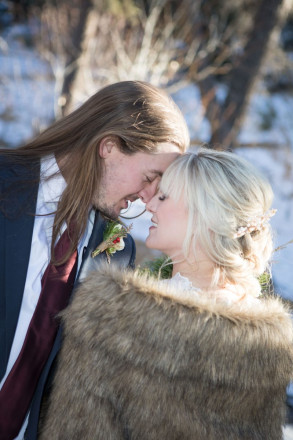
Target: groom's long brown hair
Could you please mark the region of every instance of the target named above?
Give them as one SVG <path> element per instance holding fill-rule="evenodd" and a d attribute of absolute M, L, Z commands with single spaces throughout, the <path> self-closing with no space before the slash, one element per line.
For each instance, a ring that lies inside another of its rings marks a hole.
<path fill-rule="evenodd" d="M 177 146 L 181 152 L 185 151 L 189 143 L 189 137 L 187 127 L 181 112 L 170 97 L 163 91 L 147 83 L 138 81 L 125 81 L 110 85 L 100 90 L 75 111 L 56 122 L 34 139 L 18 149 L 1 149 L 0 153 L 5 155 L 18 162 L 25 158 L 29 160 L 40 159 L 53 153 L 57 159 L 66 158 L 65 164 L 67 180 L 67 186 L 59 202 L 54 221 L 51 252 L 53 256 L 54 244 L 63 224 L 68 224 L 74 219 L 76 227 L 72 239 L 72 245 L 69 253 L 76 248 L 79 240 L 85 230 L 89 209 L 91 205 L 94 193 L 97 189 L 100 181 L 102 161 L 99 155 L 99 142 L 107 135 L 116 136 L 119 140 L 121 151 L 126 154 L 134 154 L 140 152 L 156 153 L 157 143 L 170 142 Z"/>

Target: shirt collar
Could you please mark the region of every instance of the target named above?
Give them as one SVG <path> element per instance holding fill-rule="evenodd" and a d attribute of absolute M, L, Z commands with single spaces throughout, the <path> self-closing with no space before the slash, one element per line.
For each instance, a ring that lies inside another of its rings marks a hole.
<path fill-rule="evenodd" d="M 61 196 L 63 192 L 66 187 L 66 183 L 61 173 L 55 158 L 54 155 L 51 155 L 46 157 L 41 160 L 41 182 L 43 193 L 43 199 L 45 203 L 58 203 Z"/>

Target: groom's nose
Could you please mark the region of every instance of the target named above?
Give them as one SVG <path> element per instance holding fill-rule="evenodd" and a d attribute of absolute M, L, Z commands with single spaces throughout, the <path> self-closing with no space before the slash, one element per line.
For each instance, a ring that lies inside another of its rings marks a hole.
<path fill-rule="evenodd" d="M 159 177 L 155 179 L 150 183 L 144 186 L 138 193 L 139 198 L 143 201 L 142 202 L 146 204 L 147 203 L 151 200 L 156 193 L 157 191 L 159 180 L 160 180 Z"/>

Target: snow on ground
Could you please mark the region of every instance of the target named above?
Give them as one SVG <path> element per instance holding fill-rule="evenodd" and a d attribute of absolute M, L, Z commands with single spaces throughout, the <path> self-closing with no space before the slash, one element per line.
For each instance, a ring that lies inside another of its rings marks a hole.
<path fill-rule="evenodd" d="M 0 144 L 15 147 L 27 139 L 33 136 L 36 131 L 45 127 L 54 119 L 54 84 L 48 65 L 31 48 L 25 47 L 16 36 L 23 33 L 25 29 L 19 26 L 14 26 L 0 36 Z M 273 187 L 275 194 L 274 207 L 278 209 L 276 216 L 272 219 L 272 224 L 276 232 L 275 239 L 276 247 L 293 239 L 293 126 L 292 122 L 293 104 L 293 97 L 287 94 L 268 95 L 260 84 L 252 97 L 242 131 L 239 136 L 239 142 L 244 143 L 276 143 L 276 148 L 250 148 L 244 147 L 236 150 L 236 154 L 240 154 L 250 160 L 267 175 Z M 196 86 L 190 85 L 172 95 L 184 114 L 190 131 L 191 138 L 204 142 L 209 139 L 210 129 L 208 121 L 203 117 L 203 111 L 200 101 L 200 94 Z M 293 243 L 275 254 L 273 270 L 273 274 L 276 290 L 285 297 L 293 299 Z M 133 223 L 132 233 L 135 239 L 144 241 L 147 235 L 150 224 L 150 215 L 146 213 L 137 219 L 125 223 Z M 143 210 L 145 206 L 140 202 L 135 202 L 126 216 L 135 215 Z"/>
<path fill-rule="evenodd" d="M 25 47 L 22 41 L 23 35 L 26 30 L 24 26 L 17 25 L 12 27 L 0 36 L 0 144 L 15 147 L 22 143 L 24 140 L 29 138 L 40 129 L 45 128 L 54 118 L 54 83 L 47 63 L 43 60 L 29 47 Z"/>

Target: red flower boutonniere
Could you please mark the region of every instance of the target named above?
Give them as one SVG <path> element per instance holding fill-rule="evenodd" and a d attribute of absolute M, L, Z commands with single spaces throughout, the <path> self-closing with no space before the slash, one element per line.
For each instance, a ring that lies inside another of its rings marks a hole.
<path fill-rule="evenodd" d="M 126 227 L 120 223 L 114 221 L 110 221 L 107 225 L 104 232 L 103 237 L 103 242 L 99 244 L 99 245 L 91 254 L 92 258 L 96 257 L 96 256 L 105 251 L 106 253 L 108 263 L 110 263 L 110 257 L 117 251 L 123 250 L 125 246 L 124 239 L 132 228 L 132 225 Z"/>

